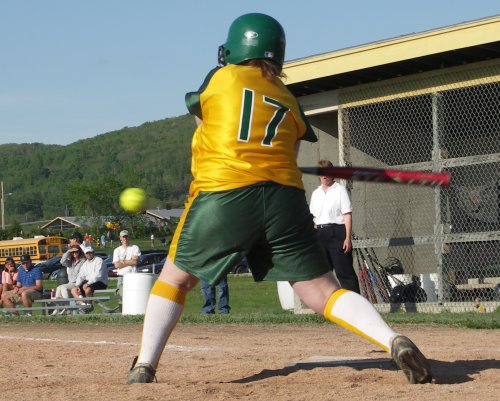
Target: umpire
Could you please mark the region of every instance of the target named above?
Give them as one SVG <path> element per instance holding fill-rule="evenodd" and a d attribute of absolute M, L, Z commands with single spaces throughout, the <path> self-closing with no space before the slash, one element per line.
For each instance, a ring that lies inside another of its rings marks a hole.
<path fill-rule="evenodd" d="M 333 177 L 323 176 L 319 176 L 321 184 L 311 195 L 310 210 L 316 226 L 320 243 L 326 252 L 331 267 L 334 271 L 342 287 L 355 292 L 360 293 L 360 289 L 358 279 L 355 271 L 353 267 L 352 244 L 351 236 L 352 232 L 352 205 L 347 191 L 345 187 L 334 181 Z M 333 167 L 333 164 L 327 160 L 321 160 L 317 163 L 319 167 Z"/>

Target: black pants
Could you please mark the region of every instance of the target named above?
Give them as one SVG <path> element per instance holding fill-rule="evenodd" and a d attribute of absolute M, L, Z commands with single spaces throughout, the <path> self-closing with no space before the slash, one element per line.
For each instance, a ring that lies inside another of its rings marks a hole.
<path fill-rule="evenodd" d="M 353 259 L 352 250 L 346 253 L 342 249 L 346 234 L 345 225 L 335 224 L 330 225 L 317 228 L 319 241 L 326 253 L 332 270 L 334 270 L 342 288 L 360 293 L 359 282 L 355 271 L 353 267 Z"/>

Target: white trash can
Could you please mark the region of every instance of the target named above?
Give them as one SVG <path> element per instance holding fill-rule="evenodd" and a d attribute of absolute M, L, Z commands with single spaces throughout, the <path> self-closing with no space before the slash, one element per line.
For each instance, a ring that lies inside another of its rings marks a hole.
<path fill-rule="evenodd" d="M 277 286 L 279 298 L 282 309 L 287 310 L 294 310 L 294 291 L 292 287 L 288 281 L 278 281 Z"/>
<path fill-rule="evenodd" d="M 145 313 L 150 292 L 158 276 L 154 274 L 140 273 L 129 273 L 123 276 L 123 289 L 122 312 L 123 315 L 144 315 Z"/>

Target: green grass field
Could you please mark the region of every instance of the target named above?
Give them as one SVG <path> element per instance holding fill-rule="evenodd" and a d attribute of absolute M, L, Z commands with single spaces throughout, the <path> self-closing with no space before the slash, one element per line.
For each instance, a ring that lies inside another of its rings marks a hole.
<path fill-rule="evenodd" d="M 201 313 L 201 306 L 204 299 L 198 286 L 188 295 L 184 312 L 181 318 L 181 323 L 194 324 L 329 324 L 322 317 L 310 314 L 296 315 L 289 311 L 283 310 L 280 305 L 276 282 L 266 282 L 254 283 L 252 277 L 245 275 L 229 275 L 231 313 L 227 315 L 205 315 Z M 500 309 L 493 313 L 406 313 L 384 314 L 384 319 L 391 324 L 440 324 L 460 327 L 490 329 L 500 329 Z M 20 322 L 35 321 L 39 322 L 82 323 L 88 322 L 101 323 L 111 322 L 124 324 L 142 322 L 143 316 L 123 316 L 119 314 L 110 314 L 106 315 L 95 313 L 90 315 L 52 317 L 48 318 L 35 316 L 31 318 L 0 317 L 0 321 L 16 321 Z M 57 284 L 52 281 L 46 281 L 43 286 L 47 289 L 54 288 Z M 116 280 L 110 280 L 109 288 L 116 288 Z"/>

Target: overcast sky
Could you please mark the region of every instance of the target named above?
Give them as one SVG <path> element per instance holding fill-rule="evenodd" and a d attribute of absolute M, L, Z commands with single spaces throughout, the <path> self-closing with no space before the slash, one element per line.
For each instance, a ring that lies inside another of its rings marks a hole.
<path fill-rule="evenodd" d="M 62 145 L 125 127 L 185 114 L 184 93 L 198 89 L 209 70 L 216 65 L 218 46 L 225 41 L 229 24 L 240 15 L 249 12 L 264 12 L 278 19 L 284 27 L 287 37 L 286 60 L 300 58 L 500 14 L 500 0 L 421 0 L 417 1 L 393 0 L 310 1 L 274 0 L 244 2 L 236 0 L 175 1 L 159 0 L 0 0 L 0 144 L 37 142 Z"/>

